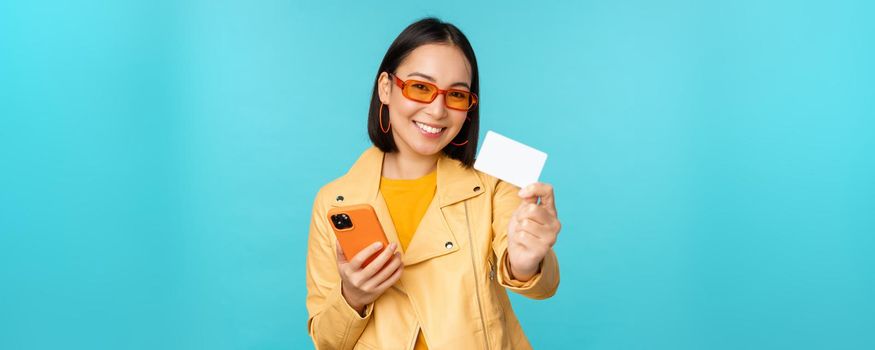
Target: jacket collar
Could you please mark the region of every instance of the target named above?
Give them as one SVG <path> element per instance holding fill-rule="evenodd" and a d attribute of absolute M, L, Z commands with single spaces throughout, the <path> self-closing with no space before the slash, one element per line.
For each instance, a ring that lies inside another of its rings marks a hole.
<path fill-rule="evenodd" d="M 484 192 L 483 183 L 475 171 L 465 168 L 460 161 L 448 157 L 442 154 L 437 163 L 436 196 L 440 207 L 444 207 L 478 195 Z M 357 185 L 344 189 L 349 199 L 353 199 L 357 202 L 374 202 L 378 197 L 382 170 L 382 166 L 385 153 L 373 146 L 363 153 L 350 169 L 347 174 L 348 179 Z M 346 199 L 345 203 L 352 203 Z M 344 203 L 336 203 L 341 206 Z"/>
<path fill-rule="evenodd" d="M 448 222 L 445 218 L 444 210 L 451 205 L 479 195 L 485 192 L 482 182 L 476 171 L 464 168 L 460 162 L 443 155 L 439 159 L 437 165 L 436 194 L 421 220 L 414 236 L 403 255 L 402 262 L 407 266 L 440 256 L 458 251 L 460 243 L 456 234 L 464 232 L 466 219 Z M 389 242 L 398 242 L 398 236 L 384 199 L 379 190 L 384 153 L 374 146 L 364 152 L 340 182 L 337 190 L 336 199 L 330 204 L 335 207 L 352 204 L 367 203 L 372 205 Z M 463 215 L 468 215 L 466 210 Z"/>

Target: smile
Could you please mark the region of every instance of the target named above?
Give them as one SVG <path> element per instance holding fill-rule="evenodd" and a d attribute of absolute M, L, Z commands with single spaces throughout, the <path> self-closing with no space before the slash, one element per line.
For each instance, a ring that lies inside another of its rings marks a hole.
<path fill-rule="evenodd" d="M 420 122 L 414 121 L 418 128 L 424 132 L 430 134 L 438 134 L 446 128 L 436 128 Z"/>

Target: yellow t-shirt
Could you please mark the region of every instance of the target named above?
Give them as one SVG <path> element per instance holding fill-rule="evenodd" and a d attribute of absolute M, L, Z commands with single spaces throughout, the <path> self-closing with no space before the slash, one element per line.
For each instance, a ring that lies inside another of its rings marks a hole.
<path fill-rule="evenodd" d="M 380 189 L 397 232 L 402 251 L 406 251 L 407 247 L 428 207 L 433 199 L 436 191 L 436 170 L 420 178 L 408 180 L 390 179 L 381 176 Z M 421 330 L 418 334 L 414 350 L 427 349 Z"/>

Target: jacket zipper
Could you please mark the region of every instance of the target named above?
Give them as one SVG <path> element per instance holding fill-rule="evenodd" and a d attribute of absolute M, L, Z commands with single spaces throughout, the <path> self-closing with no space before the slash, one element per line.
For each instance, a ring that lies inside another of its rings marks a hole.
<path fill-rule="evenodd" d="M 469 242 L 472 267 L 475 279 L 475 292 L 482 325 L 485 344 L 487 349 L 491 349 L 487 332 L 488 332 L 486 325 L 485 316 L 481 300 L 479 289 L 479 281 L 474 253 L 475 248 L 474 248 L 470 224 L 470 219 L 468 213 L 468 203 L 466 200 L 464 204 Z"/>
<path fill-rule="evenodd" d="M 492 255 L 489 260 L 490 268 L 489 277 L 492 282 L 491 287 L 495 288 L 495 280 L 497 276 L 497 266 L 498 262 L 494 255 Z M 499 299 L 497 303 L 501 310 L 503 315 L 505 309 L 502 300 L 498 297 Z"/>

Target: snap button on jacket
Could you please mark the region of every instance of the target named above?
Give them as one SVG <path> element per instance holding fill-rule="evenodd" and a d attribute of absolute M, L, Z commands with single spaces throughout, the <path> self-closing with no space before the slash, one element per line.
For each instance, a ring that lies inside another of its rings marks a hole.
<path fill-rule="evenodd" d="M 412 349 L 420 329 L 430 349 L 531 349 L 530 345 L 510 305 L 507 289 L 536 300 L 555 295 L 559 282 L 559 269 L 555 253 L 551 250 L 543 260 L 540 273 L 527 282 L 512 280 L 506 268 L 507 228 L 509 219 L 521 202 L 517 194 L 519 188 L 477 170 L 465 168 L 459 161 L 443 156 L 437 162 L 437 192 L 402 257 L 404 268 L 400 280 L 366 308 L 364 318 L 347 304 L 341 293 L 341 282 L 335 255 L 335 237 L 325 213 L 333 207 L 365 203 L 373 206 L 389 241 L 398 242 L 397 234 L 379 188 L 384 153 L 374 146 L 365 151 L 345 175 L 322 187 L 315 198 L 309 232 L 306 270 L 308 330 L 317 349 Z"/>

